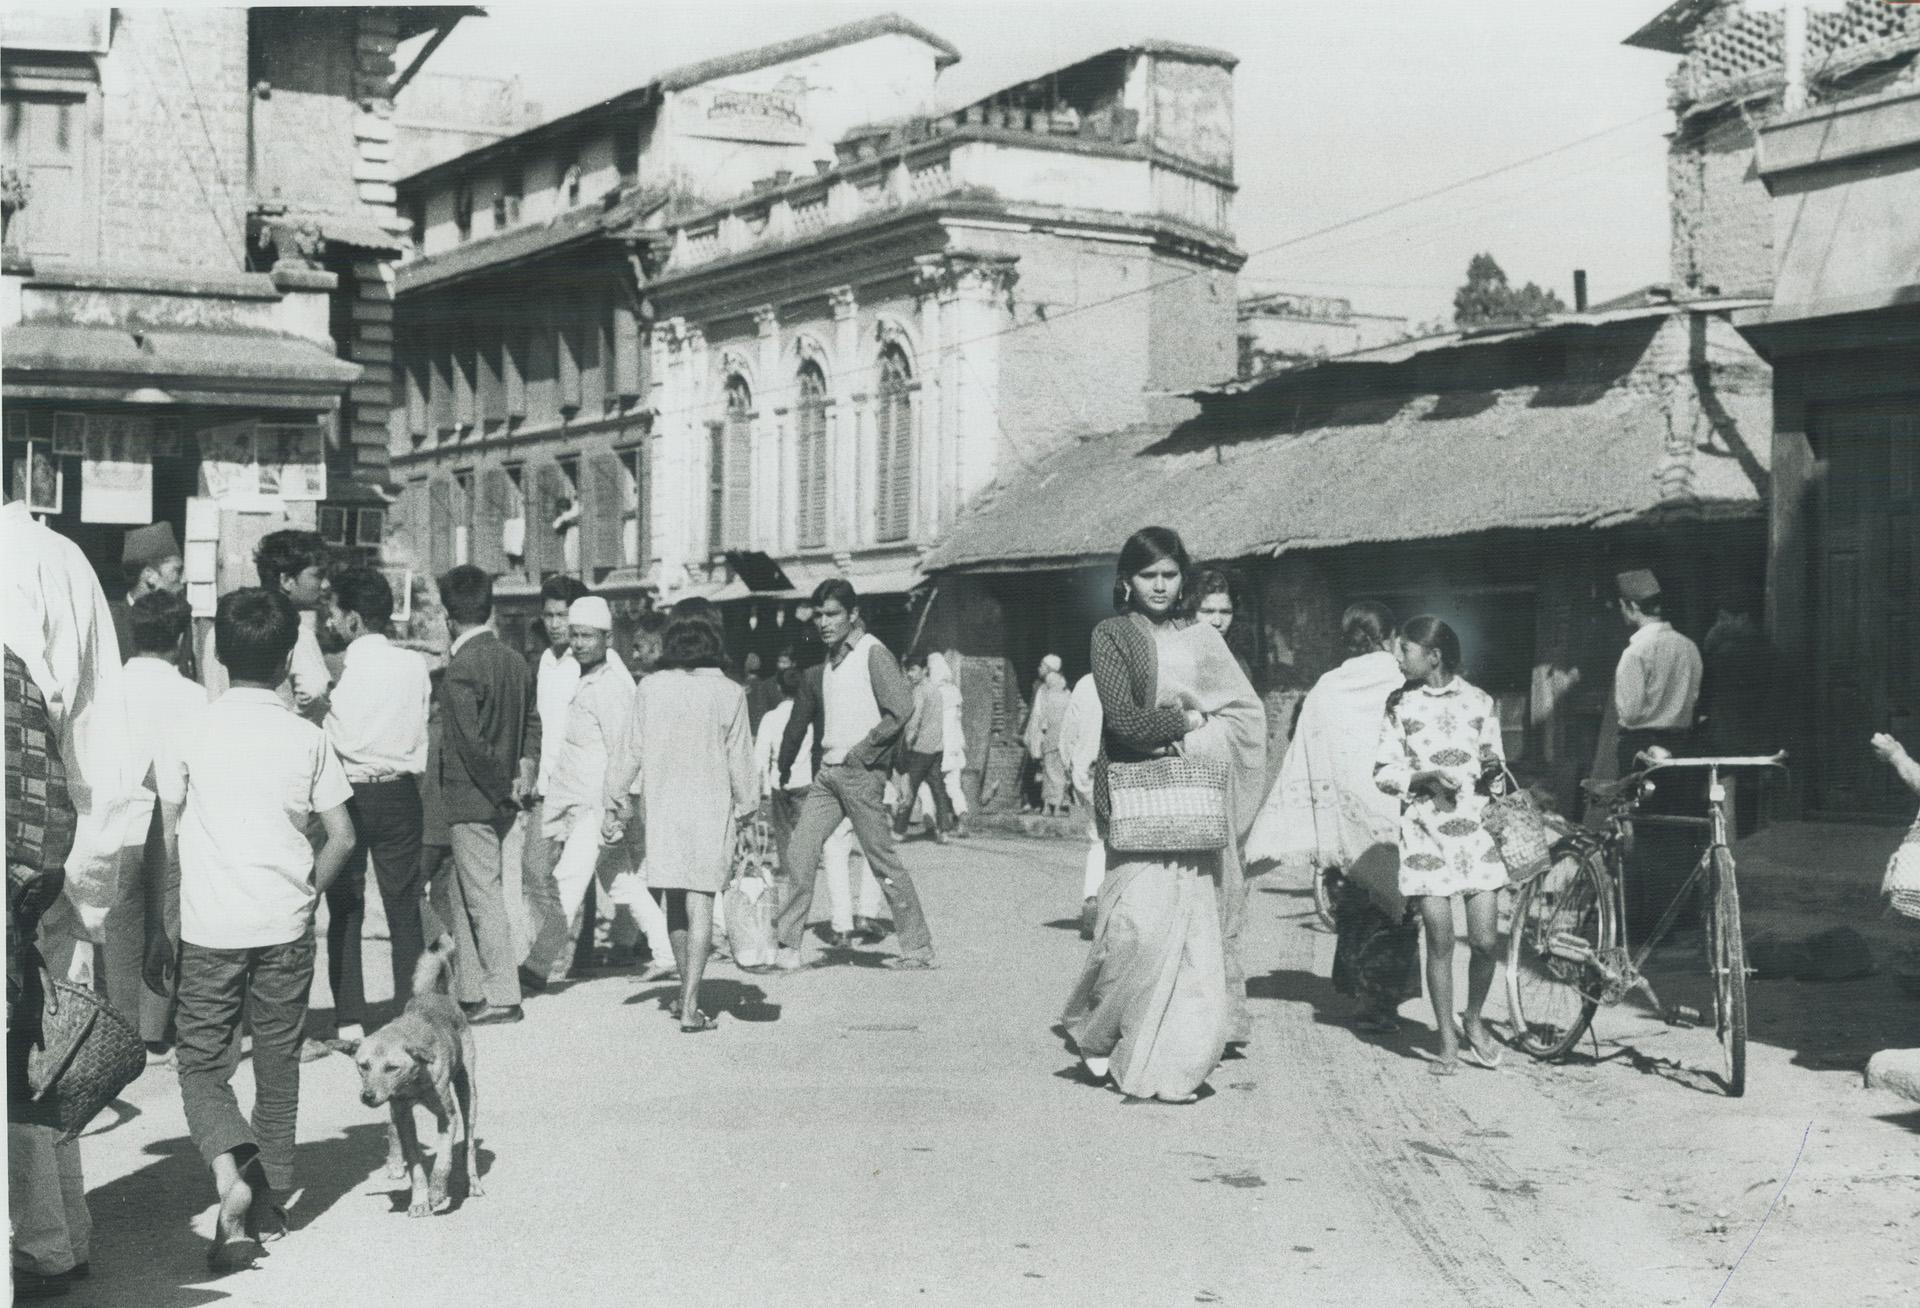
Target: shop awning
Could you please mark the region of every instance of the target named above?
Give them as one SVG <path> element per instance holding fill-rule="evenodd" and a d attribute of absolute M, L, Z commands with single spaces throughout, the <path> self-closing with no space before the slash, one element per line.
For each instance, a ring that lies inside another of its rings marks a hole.
<path fill-rule="evenodd" d="M 7 329 L 1 342 L 5 398 L 106 403 L 145 402 L 323 412 L 336 407 L 344 388 L 359 379 L 363 370 L 308 339 L 277 334 L 181 329 L 131 331 L 122 326 L 76 324 L 68 322 L 25 322 Z"/>

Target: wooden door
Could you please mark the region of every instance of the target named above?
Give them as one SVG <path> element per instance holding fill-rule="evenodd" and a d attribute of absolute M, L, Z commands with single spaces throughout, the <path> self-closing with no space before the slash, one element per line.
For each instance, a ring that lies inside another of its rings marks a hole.
<path fill-rule="evenodd" d="M 1920 626 L 1912 619 L 1917 594 L 1916 498 L 1920 498 L 1920 395 L 1866 405 L 1838 405 L 1815 412 L 1812 427 L 1817 451 L 1826 464 L 1815 553 L 1816 605 L 1813 786 L 1816 808 L 1832 815 L 1910 816 L 1914 801 L 1892 772 L 1872 755 L 1867 742 L 1874 732 L 1889 731 L 1912 748 L 1920 748 Z"/>

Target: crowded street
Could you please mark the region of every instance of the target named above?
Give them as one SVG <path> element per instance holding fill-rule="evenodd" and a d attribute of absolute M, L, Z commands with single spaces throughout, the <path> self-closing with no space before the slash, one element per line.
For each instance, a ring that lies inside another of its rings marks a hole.
<path fill-rule="evenodd" d="M 1758 982 L 1754 1086 L 1739 1103 L 1720 1095 L 1712 1035 L 1615 1010 L 1601 1017 L 1599 1064 L 1588 1045 L 1569 1065 L 1537 1065 L 1510 1052 L 1502 1069 L 1438 1082 L 1422 1073 L 1431 1030 L 1410 1019 L 1398 1038 L 1356 1037 L 1326 979 L 1333 936 L 1319 929 L 1304 887 L 1257 881 L 1249 933 L 1255 1037 L 1193 1109 L 1150 1105 L 1086 1083 L 1050 1028 L 1087 947 L 1074 932 L 1079 844 L 981 835 L 943 848 L 916 842 L 905 851 L 946 944 L 939 971 L 909 979 L 877 970 L 878 950 L 825 951 L 832 966 L 765 978 L 719 964 L 707 981 L 721 1036 L 683 1042 L 660 1007 L 668 988 L 606 973 L 530 1001 L 526 1024 L 478 1032 L 484 1196 L 429 1222 L 405 1218 L 405 1182 L 385 1179 L 382 1112 L 361 1107 L 353 1065 L 342 1056 L 306 1066 L 301 1109 L 303 1189 L 290 1204 L 293 1232 L 243 1274 L 213 1278 L 199 1256 L 213 1203 L 181 1126 L 172 1076 L 147 1074 L 84 1137 L 96 1224 L 111 1232 L 83 1301 L 107 1308 L 366 1303 L 398 1296 L 418 1305 L 582 1303 L 1071 1305 L 1140 1304 L 1707 1305 L 1748 1247 L 1720 1305 L 1893 1305 L 1910 1301 L 1917 1114 L 1893 1095 L 1860 1089 L 1857 1070 L 1801 1057 L 1806 1007 L 1833 1002 L 1833 989 Z M 1867 1012 L 1891 982 L 1882 976 L 1848 992 Z M 1791 1185 L 1755 1237 L 1805 1138 Z"/>

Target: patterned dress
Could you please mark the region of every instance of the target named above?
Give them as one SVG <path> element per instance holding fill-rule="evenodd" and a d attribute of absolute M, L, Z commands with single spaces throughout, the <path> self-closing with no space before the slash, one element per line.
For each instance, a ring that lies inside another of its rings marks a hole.
<path fill-rule="evenodd" d="M 1409 686 L 1390 697 L 1374 766 L 1374 780 L 1382 791 L 1400 798 L 1400 891 L 1406 896 L 1445 895 L 1498 889 L 1508 884 L 1507 868 L 1480 820 L 1488 799 L 1475 791 L 1485 758 L 1504 759 L 1498 712 L 1491 696 L 1456 676 L 1445 687 Z M 1441 771 L 1460 783 L 1455 795 L 1440 797 L 1423 788 L 1419 794 L 1408 793 L 1412 775 L 1419 771 Z"/>

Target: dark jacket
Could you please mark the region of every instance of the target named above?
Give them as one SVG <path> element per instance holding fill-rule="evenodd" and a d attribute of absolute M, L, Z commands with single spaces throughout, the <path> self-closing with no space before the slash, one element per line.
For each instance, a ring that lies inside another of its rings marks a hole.
<path fill-rule="evenodd" d="M 448 823 L 483 822 L 511 818 L 517 810 L 511 789 L 527 744 L 529 677 L 526 661 L 504 644 L 493 631 L 483 631 L 466 642 L 450 660 L 439 691 L 442 744 L 439 759 L 440 796 Z"/>

